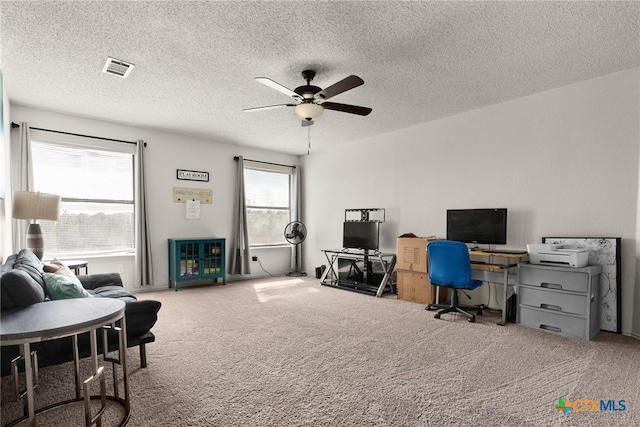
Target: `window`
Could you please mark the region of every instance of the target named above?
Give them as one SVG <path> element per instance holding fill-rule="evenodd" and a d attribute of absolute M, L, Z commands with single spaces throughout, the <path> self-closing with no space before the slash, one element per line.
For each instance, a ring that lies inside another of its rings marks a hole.
<path fill-rule="evenodd" d="M 265 246 L 287 244 L 284 233 L 285 226 L 291 221 L 291 209 L 292 167 L 266 164 L 244 160 L 245 197 L 247 208 L 247 216 L 249 240 L 250 246 Z"/>
<path fill-rule="evenodd" d="M 134 166 L 133 145 L 118 143 L 110 144 L 98 143 L 91 146 L 65 143 L 36 141 L 32 136 L 32 148 L 34 183 L 36 191 L 61 195 L 61 209 L 59 221 L 40 221 L 43 231 L 47 253 L 60 257 L 95 255 L 102 255 L 110 253 L 133 253 L 135 248 L 134 219 Z"/>

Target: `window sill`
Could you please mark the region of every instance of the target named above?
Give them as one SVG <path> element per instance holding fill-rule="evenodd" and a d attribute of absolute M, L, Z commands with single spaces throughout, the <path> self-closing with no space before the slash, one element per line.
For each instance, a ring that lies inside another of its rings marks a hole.
<path fill-rule="evenodd" d="M 67 254 L 59 255 L 51 257 L 46 257 L 44 262 L 50 261 L 55 258 L 62 261 L 67 260 L 75 260 L 80 259 L 84 260 L 101 259 L 129 258 L 135 257 L 135 253 L 129 252 L 123 252 L 119 253 L 93 254 L 81 254 L 83 253 L 75 254 Z"/>

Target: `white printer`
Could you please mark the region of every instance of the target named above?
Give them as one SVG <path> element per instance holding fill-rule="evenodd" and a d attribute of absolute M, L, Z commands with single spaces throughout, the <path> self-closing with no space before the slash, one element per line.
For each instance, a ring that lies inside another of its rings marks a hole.
<path fill-rule="evenodd" d="M 582 248 L 578 248 L 564 247 L 563 245 L 543 244 L 527 244 L 527 248 L 529 255 L 529 262 L 533 264 L 539 264 L 554 265 L 574 267 L 584 267 L 588 266 L 588 261 L 589 253 L 588 249 Z"/>

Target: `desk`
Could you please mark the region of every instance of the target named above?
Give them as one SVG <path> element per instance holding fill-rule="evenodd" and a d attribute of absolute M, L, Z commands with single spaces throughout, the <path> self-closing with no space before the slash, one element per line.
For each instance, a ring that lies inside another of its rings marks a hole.
<path fill-rule="evenodd" d="M 472 263 L 472 278 L 488 282 L 499 283 L 503 284 L 503 296 L 502 300 L 503 306 L 502 313 L 502 317 L 498 324 L 502 326 L 507 323 L 507 302 L 508 286 L 517 286 L 518 281 L 517 276 L 517 272 L 516 268 L 519 262 L 525 262 L 528 258 L 528 254 L 514 254 L 502 253 L 497 250 L 495 252 L 479 251 L 470 251 L 469 255 L 473 259 L 475 256 L 483 261 L 479 263 Z"/>
<path fill-rule="evenodd" d="M 126 363 L 126 340 L 125 303 L 117 299 L 105 298 L 82 298 L 42 302 L 30 306 L 2 311 L 0 317 L 0 345 L 19 345 L 25 362 L 26 392 L 22 393 L 18 390 L 18 373 L 17 360 L 12 363 L 14 393 L 17 399 L 21 397 L 26 398 L 25 415 L 7 425 L 11 426 L 28 419 L 30 426 L 36 426 L 36 414 L 55 407 L 83 401 L 85 410 L 85 424 L 89 426 L 96 422 L 100 425 L 101 417 L 105 407 L 107 398 L 121 404 L 125 409 L 125 417 L 119 426 L 127 424 L 130 414 L 130 409 L 127 368 Z M 34 389 L 37 384 L 37 354 L 32 354 L 30 346 L 33 343 L 73 336 L 76 397 L 41 409 L 35 410 Z M 121 324 L 118 329 L 119 343 L 119 360 L 104 358 L 114 364 L 114 396 L 106 396 L 104 366 L 98 366 L 96 331 L 103 327 L 114 327 L 117 321 Z M 78 348 L 78 335 L 89 331 L 91 348 L 91 376 L 81 383 L 80 376 Z M 97 379 L 100 383 L 100 396 L 93 397 L 101 399 L 101 409 L 93 418 L 90 412 L 90 401 L 89 386 Z M 115 363 L 122 365 L 123 375 L 124 399 L 118 396 Z"/>
<path fill-rule="evenodd" d="M 370 294 L 380 297 L 384 292 L 387 283 L 396 263 L 396 255 L 370 251 L 337 249 L 339 250 L 323 250 L 328 261 L 328 267 L 323 274 L 320 280 L 323 285 Z M 341 275 L 341 262 L 347 271 Z"/>

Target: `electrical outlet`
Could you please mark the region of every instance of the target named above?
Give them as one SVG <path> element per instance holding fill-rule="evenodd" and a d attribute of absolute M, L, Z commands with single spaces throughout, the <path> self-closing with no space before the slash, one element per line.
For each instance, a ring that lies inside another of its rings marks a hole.
<path fill-rule="evenodd" d="M 258 257 L 257 256 L 253 256 L 252 259 L 252 261 L 258 261 Z"/>
<path fill-rule="evenodd" d="M 117 265 L 117 273 L 120 274 L 125 274 L 125 269 L 124 265 L 120 264 L 121 265 Z"/>

